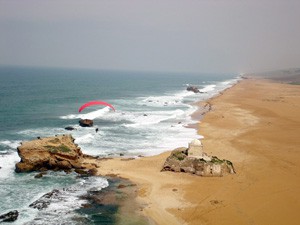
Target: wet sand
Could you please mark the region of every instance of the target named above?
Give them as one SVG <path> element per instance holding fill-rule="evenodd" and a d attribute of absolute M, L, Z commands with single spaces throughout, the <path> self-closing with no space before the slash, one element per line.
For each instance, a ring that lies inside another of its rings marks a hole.
<path fill-rule="evenodd" d="M 300 86 L 277 83 L 271 81 L 256 79 L 246 79 L 214 98 L 208 101 L 211 109 L 198 124 L 198 131 L 203 137 L 204 151 L 211 155 L 215 155 L 221 158 L 225 158 L 233 162 L 237 174 L 220 177 L 200 177 L 195 175 L 160 171 L 165 160 L 170 153 L 168 152 L 152 157 L 146 157 L 133 160 L 112 159 L 96 162 L 100 167 L 97 172 L 102 175 L 115 174 L 129 179 L 138 185 L 138 195 L 137 199 L 140 205 L 139 211 L 151 219 L 150 223 L 163 224 L 213 224 L 266 225 L 299 224 L 300 216 Z M 202 116 L 200 110 L 195 118 Z"/>

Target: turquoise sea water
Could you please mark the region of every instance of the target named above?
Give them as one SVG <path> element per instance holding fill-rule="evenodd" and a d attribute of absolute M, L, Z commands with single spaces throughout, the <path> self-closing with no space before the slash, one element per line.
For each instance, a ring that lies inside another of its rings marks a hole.
<path fill-rule="evenodd" d="M 14 165 L 19 159 L 16 149 L 20 142 L 33 139 L 39 136 L 43 137 L 58 134 L 69 133 L 73 135 L 84 153 L 93 155 L 108 156 L 117 156 L 121 153 L 127 156 L 152 155 L 181 146 L 187 146 L 188 142 L 195 138 L 199 138 L 195 130 L 185 127 L 193 122 L 190 116 L 196 109 L 191 103 L 209 98 L 236 82 L 236 74 L 182 74 L 108 71 L 59 69 L 8 67 L 0 67 L 0 74 L 0 182 L 0 214 L 15 209 L 20 210 L 20 219 L 14 224 L 40 224 L 33 218 L 40 217 L 42 213 L 28 207 L 30 203 L 45 193 L 55 188 L 61 189 L 67 187 L 78 189 L 73 199 L 89 188 L 104 188 L 109 185 L 103 177 L 95 181 L 75 179 L 73 174 L 67 175 L 63 173 L 52 173 L 47 175 L 45 179 L 37 180 L 33 178 L 34 174 L 14 174 Z M 78 108 L 84 103 L 92 100 L 100 100 L 108 102 L 114 106 L 116 111 L 111 111 L 108 107 L 96 106 L 90 107 L 78 114 Z M 78 204 L 73 204 L 67 200 L 60 206 L 70 213 L 70 221 Z M 78 125 L 79 118 L 94 119 L 94 128 L 83 128 Z M 195 85 L 205 93 L 197 94 L 186 91 L 187 84 Z M 56 222 L 46 224 L 58 224 L 59 218 L 49 208 L 46 215 L 56 217 Z M 67 125 L 77 129 L 73 131 L 65 131 Z M 95 128 L 99 128 L 99 132 L 95 133 Z M 66 196 L 71 195 L 64 192 Z"/>

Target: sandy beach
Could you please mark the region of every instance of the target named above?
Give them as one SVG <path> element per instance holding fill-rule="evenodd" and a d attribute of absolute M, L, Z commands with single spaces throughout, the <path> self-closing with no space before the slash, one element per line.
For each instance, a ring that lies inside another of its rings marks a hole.
<path fill-rule="evenodd" d="M 299 152 L 300 142 L 300 86 L 280 83 L 261 79 L 246 79 L 207 102 L 211 105 L 211 109 L 197 125 L 199 134 L 203 135 L 204 151 L 211 155 L 215 155 L 232 161 L 237 173 L 233 175 L 227 175 L 223 177 L 202 177 L 190 174 L 167 172 L 160 172 L 163 164 L 170 152 L 151 157 L 128 160 L 118 158 L 96 161 L 99 166 L 98 171 L 100 175 L 114 174 L 126 178 L 137 184 L 138 190 L 137 200 L 140 205 L 140 211 L 155 224 L 213 224 L 266 225 L 299 224 L 300 216 L 300 156 Z M 195 115 L 195 119 L 201 115 L 200 111 Z"/>

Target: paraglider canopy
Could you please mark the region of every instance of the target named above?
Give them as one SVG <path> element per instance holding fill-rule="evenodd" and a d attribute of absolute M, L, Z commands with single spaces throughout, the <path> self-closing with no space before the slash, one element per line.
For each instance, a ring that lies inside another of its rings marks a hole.
<path fill-rule="evenodd" d="M 86 108 L 87 107 L 94 105 L 104 105 L 109 107 L 115 111 L 115 108 L 110 104 L 106 102 L 102 101 L 92 101 L 88 102 L 84 104 L 80 107 L 78 111 L 80 112 Z"/>

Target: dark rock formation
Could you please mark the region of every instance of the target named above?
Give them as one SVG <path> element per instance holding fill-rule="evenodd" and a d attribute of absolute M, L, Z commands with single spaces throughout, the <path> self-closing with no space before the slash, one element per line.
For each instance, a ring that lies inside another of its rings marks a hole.
<path fill-rule="evenodd" d="M 51 201 L 51 199 L 59 194 L 59 190 L 56 189 L 52 190 L 52 191 L 45 194 L 40 198 L 34 202 L 29 205 L 29 207 L 39 209 L 37 210 L 41 210 L 48 207 L 50 205 Z"/>
<path fill-rule="evenodd" d="M 96 176 L 98 171 L 97 170 L 96 168 L 92 168 L 94 169 L 89 169 L 88 171 L 88 175 L 91 176 Z"/>
<path fill-rule="evenodd" d="M 199 89 L 197 87 L 193 86 L 188 86 L 186 90 L 189 91 L 191 91 L 195 93 L 200 93 Z"/>
<path fill-rule="evenodd" d="M 88 171 L 83 169 L 76 169 L 74 170 L 77 174 L 82 175 L 88 175 Z"/>
<path fill-rule="evenodd" d="M 41 172 L 37 174 L 33 177 L 36 178 L 42 178 L 44 174 L 45 176 L 46 174 L 46 172 Z"/>
<path fill-rule="evenodd" d="M 74 142 L 74 138 L 70 135 L 59 135 L 52 137 L 43 138 L 22 143 L 18 148 L 18 153 L 22 161 L 16 164 L 16 172 L 44 171 L 49 170 L 69 170 L 73 168 L 82 168 L 81 164 L 84 156 L 79 147 Z"/>
<path fill-rule="evenodd" d="M 206 161 L 206 160 L 202 158 L 190 157 L 188 155 L 188 148 L 178 148 L 173 150 L 170 156 L 166 160 L 163 166 L 162 172 L 163 171 L 184 172 L 194 174 L 201 176 L 222 176 L 229 173 L 235 173 L 233 165 L 230 161 L 226 160 L 219 160 L 216 156 L 212 156 L 210 161 Z M 205 157 L 208 158 L 210 157 Z"/>
<path fill-rule="evenodd" d="M 12 210 L 14 211 L 11 211 L 5 214 L 1 215 L 0 216 L 0 222 L 12 222 L 16 220 L 17 220 L 19 213 L 17 210 Z"/>
<path fill-rule="evenodd" d="M 93 125 L 93 120 L 87 119 L 82 119 L 79 121 L 79 125 L 83 127 L 92 127 Z"/>
<path fill-rule="evenodd" d="M 96 176 L 98 171 L 97 170 L 96 168 L 91 168 L 93 169 L 75 169 L 74 172 L 76 172 L 79 176 L 83 177 L 92 176 Z"/>
<path fill-rule="evenodd" d="M 75 128 L 70 126 L 68 126 L 64 128 L 66 129 L 64 130 L 75 130 Z"/>

